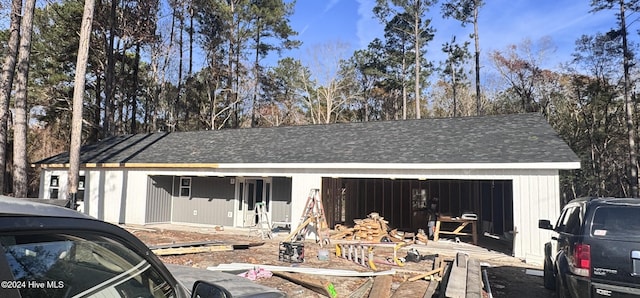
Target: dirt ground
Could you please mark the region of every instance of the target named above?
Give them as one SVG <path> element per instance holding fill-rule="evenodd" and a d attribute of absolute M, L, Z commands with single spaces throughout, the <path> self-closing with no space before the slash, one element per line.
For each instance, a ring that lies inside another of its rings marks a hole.
<path fill-rule="evenodd" d="M 321 260 L 317 258 L 320 247 L 313 239 L 307 239 L 304 243 L 304 263 L 292 263 L 279 261 L 279 244 L 288 235 L 288 231 L 277 234 L 271 239 L 264 239 L 250 230 L 237 229 L 217 230 L 213 228 L 189 227 L 170 225 L 158 226 L 130 226 L 124 227 L 150 246 L 192 242 L 214 241 L 226 244 L 251 244 L 252 246 L 246 249 L 166 256 L 160 258 L 166 263 L 203 268 L 231 263 L 249 263 L 259 265 L 294 266 L 362 271 L 370 271 L 370 269 L 345 259 L 335 256 L 335 245 L 325 246 L 329 251 L 329 260 Z M 480 250 L 481 253 L 475 254 L 472 250 L 469 254 L 472 258 L 477 257 L 487 272 L 492 297 L 553 297 L 553 292 L 544 289 L 542 277 L 525 273 L 527 269 L 539 270 L 539 268 L 525 264 L 511 257 L 496 257 L 496 254 L 487 254 Z M 412 282 L 406 280 L 420 273 L 431 270 L 433 263 L 430 259 L 417 262 L 405 262 L 405 266 L 401 267 L 382 264 L 377 264 L 378 270 L 395 269 L 390 293 L 395 297 L 421 297 L 429 284 L 425 279 Z M 300 285 L 276 276 L 261 278 L 255 282 L 283 291 L 288 297 L 326 297 Z M 338 297 L 346 297 L 369 279 L 361 277 L 341 277 L 324 276 L 318 277 L 334 284 Z M 424 245 L 413 245 L 409 247 L 417 249 L 421 255 L 437 255 L 445 259 L 452 259 L 457 252 L 439 244 L 442 240 L 437 243 L 431 241 Z M 376 257 L 391 257 L 393 252 L 392 248 L 380 247 L 375 249 Z M 408 248 L 402 248 L 397 255 L 403 257 L 407 255 Z M 485 297 L 490 296 L 485 292 Z"/>

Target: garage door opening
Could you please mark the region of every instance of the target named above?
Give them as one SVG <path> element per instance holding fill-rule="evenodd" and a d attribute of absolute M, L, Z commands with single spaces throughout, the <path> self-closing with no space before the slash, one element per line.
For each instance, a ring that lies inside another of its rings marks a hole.
<path fill-rule="evenodd" d="M 476 226 L 480 245 L 511 253 L 513 248 L 513 188 L 511 180 L 468 180 L 434 179 L 425 180 L 411 179 L 344 178 L 323 178 L 323 201 L 329 225 L 334 226 L 338 224 L 353 226 L 353 220 L 365 218 L 372 212 L 376 212 L 388 220 L 390 227 L 409 232 L 415 232 L 419 229 L 427 229 L 427 201 L 435 196 L 440 199 L 439 213 L 444 216 L 458 217 L 465 213 L 474 213 L 479 217 Z"/>

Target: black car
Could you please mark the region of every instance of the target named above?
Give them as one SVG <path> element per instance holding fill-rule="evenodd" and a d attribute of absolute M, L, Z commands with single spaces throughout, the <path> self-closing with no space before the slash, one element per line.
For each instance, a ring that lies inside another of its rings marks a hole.
<path fill-rule="evenodd" d="M 626 198 L 580 198 L 571 201 L 563 209 L 554 227 L 549 220 L 539 220 L 539 228 L 557 231 L 558 237 L 552 237 L 553 242 L 545 243 L 544 286 L 549 289 L 555 289 L 558 297 L 640 297 L 640 199 Z"/>
<path fill-rule="evenodd" d="M 0 285 L 0 297 L 177 297 L 232 297 L 276 297 L 285 297 L 281 292 L 252 282 L 235 275 L 182 266 L 172 266 L 168 269 L 146 245 L 133 235 L 120 227 L 93 218 L 67 208 L 0 196 Z"/>

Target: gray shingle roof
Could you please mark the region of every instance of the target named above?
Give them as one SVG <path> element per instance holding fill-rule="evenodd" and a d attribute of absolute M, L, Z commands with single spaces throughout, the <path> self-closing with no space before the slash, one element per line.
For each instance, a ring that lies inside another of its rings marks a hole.
<path fill-rule="evenodd" d="M 226 163 L 404 163 L 408 164 L 425 163 L 529 163 L 552 162 L 579 162 L 579 158 L 557 134 L 540 114 L 512 114 L 507 115 L 455 118 L 435 118 L 429 119 L 283 127 L 144 134 L 113 137 L 81 149 L 81 163 L 175 163 L 179 164 Z M 64 153 L 41 161 L 37 164 L 68 164 L 68 154 Z"/>

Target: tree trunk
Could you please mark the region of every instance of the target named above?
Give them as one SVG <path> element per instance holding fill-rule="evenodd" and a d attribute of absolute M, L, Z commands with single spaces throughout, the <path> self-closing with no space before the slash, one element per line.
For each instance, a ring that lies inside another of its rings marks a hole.
<path fill-rule="evenodd" d="M 89 43 L 95 2 L 92 0 L 85 0 L 84 7 L 83 16 L 80 33 L 79 45 L 74 82 L 73 103 L 70 153 L 69 154 L 70 158 L 69 175 L 68 181 L 69 197 L 72 201 L 72 207 L 75 208 L 76 196 L 78 189 L 79 176 L 80 154 L 81 139 L 83 116 L 83 101 L 85 86 L 85 78 L 89 49 Z"/>
<path fill-rule="evenodd" d="M 184 42 L 183 38 L 184 26 L 184 16 L 181 8 L 179 12 L 180 13 L 179 22 L 179 38 L 178 40 L 179 52 L 178 81 L 177 92 L 174 105 L 175 109 L 174 116 L 175 117 L 174 126 L 174 130 L 179 129 L 178 122 L 179 124 L 179 115 L 181 112 L 181 110 L 185 110 L 186 104 L 182 102 L 182 98 L 183 80 L 182 76 L 183 70 L 183 61 L 184 59 L 183 54 Z M 184 121 L 186 122 L 186 113 Z"/>
<path fill-rule="evenodd" d="M 254 66 L 255 75 L 254 80 L 254 88 L 252 105 L 251 118 L 251 127 L 256 127 L 256 117 L 257 97 L 259 81 L 258 79 L 259 75 L 259 54 L 261 27 L 260 18 L 258 17 L 256 21 L 256 48 Z"/>
<path fill-rule="evenodd" d="M 139 75 L 140 53 L 141 49 L 139 40 L 136 44 L 135 53 L 135 57 L 133 74 L 134 78 L 134 83 L 131 101 L 132 109 L 131 118 L 130 133 L 135 134 L 137 133 L 137 107 L 138 102 L 137 97 L 139 85 Z"/>
<path fill-rule="evenodd" d="M 627 35 L 625 15 L 625 5 L 624 0 L 620 0 L 620 15 L 623 44 L 623 56 L 624 78 L 624 94 L 625 102 L 626 122 L 628 138 L 629 154 L 629 175 L 630 193 L 631 197 L 638 197 L 638 165 L 636 149 L 636 129 L 634 123 L 634 103 L 631 98 L 629 93 L 630 87 L 630 76 L 629 71 L 630 67 L 629 58 L 629 51 L 627 41 Z"/>
<path fill-rule="evenodd" d="M 406 55 L 407 53 L 405 48 L 406 44 L 405 40 L 403 37 L 402 50 L 402 92 L 403 114 L 402 119 L 405 120 L 407 119 L 407 86 L 406 81 L 407 73 L 406 75 L 407 69 L 407 64 L 406 60 L 407 56 Z M 397 116 L 397 111 L 396 114 Z"/>
<path fill-rule="evenodd" d="M 107 137 L 113 136 L 114 129 L 113 125 L 114 119 L 114 112 L 115 108 L 114 104 L 115 66 L 115 60 L 114 53 L 116 29 L 116 22 L 117 0 L 111 0 L 110 22 L 109 35 L 109 43 L 107 47 L 107 66 L 105 82 L 105 101 L 104 105 L 105 111 L 104 124 L 104 130 Z"/>
<path fill-rule="evenodd" d="M 481 115 L 481 102 L 480 79 L 480 52 L 478 31 L 478 12 L 479 0 L 474 0 L 474 32 L 475 54 L 475 66 L 476 94 L 477 116 Z"/>
<path fill-rule="evenodd" d="M 125 133 L 126 111 L 126 85 L 127 83 L 125 78 L 127 78 L 126 69 L 126 61 L 127 43 L 119 39 L 117 46 L 118 52 L 119 54 L 122 43 L 122 51 L 120 57 L 120 66 L 119 79 L 120 91 L 121 95 L 115 106 L 116 106 L 117 116 L 116 121 L 114 127 L 114 133 L 117 135 L 121 135 Z M 115 101 L 115 95 L 114 98 Z"/>
<path fill-rule="evenodd" d="M 421 71 L 420 62 L 420 50 L 421 46 L 420 39 L 420 27 L 421 19 L 419 13 L 419 9 L 421 5 L 420 1 L 416 1 L 414 30 L 415 40 L 414 51 L 415 49 L 415 101 L 416 115 L 416 119 L 421 119 L 420 102 L 421 98 L 420 89 L 420 69 Z"/>
<path fill-rule="evenodd" d="M 0 82 L 0 195 L 5 193 L 7 153 L 7 140 L 8 138 L 7 131 L 9 115 L 10 97 L 13 85 L 13 79 L 16 66 L 16 62 L 19 44 L 21 16 L 22 12 L 22 0 L 13 0 L 11 12 L 10 34 L 7 46 L 5 59 L 2 70 L 2 78 Z"/>
<path fill-rule="evenodd" d="M 21 32 L 20 43 L 18 54 L 16 84 L 16 90 L 14 106 L 15 110 L 14 135 L 14 172 L 13 191 L 15 197 L 27 197 L 27 188 L 28 184 L 27 169 L 27 115 L 28 110 L 27 99 L 27 91 L 30 53 L 34 11 L 36 0 L 26 0 L 24 9 L 20 32 Z"/>

